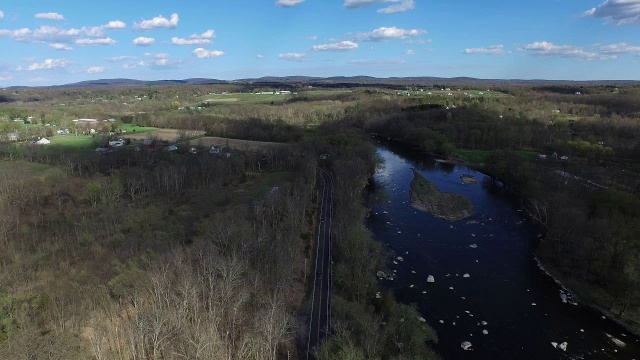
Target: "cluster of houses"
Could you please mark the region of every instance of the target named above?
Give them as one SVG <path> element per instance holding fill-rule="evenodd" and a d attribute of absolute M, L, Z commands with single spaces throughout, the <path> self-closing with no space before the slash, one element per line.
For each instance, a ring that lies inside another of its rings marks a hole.
<path fill-rule="evenodd" d="M 257 92 L 254 94 L 258 95 L 289 95 L 293 93 L 292 92 L 287 90 L 278 90 L 280 91 L 275 91 Z M 292 94 L 297 94 L 298 93 L 294 93 Z"/>
<path fill-rule="evenodd" d="M 537 158 L 539 159 L 537 160 L 546 160 L 550 158 L 551 160 L 558 161 L 556 160 L 565 161 L 569 161 L 569 157 L 564 155 L 562 156 L 558 156 L 558 154 L 554 152 L 552 155 L 548 156 L 544 154 L 538 154 Z"/>

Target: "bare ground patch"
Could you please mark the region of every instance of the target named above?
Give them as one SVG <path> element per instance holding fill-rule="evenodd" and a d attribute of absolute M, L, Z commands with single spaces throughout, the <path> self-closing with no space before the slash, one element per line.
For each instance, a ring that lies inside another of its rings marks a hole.
<path fill-rule="evenodd" d="M 189 141 L 188 144 L 192 146 L 198 146 L 209 147 L 213 146 L 228 147 L 235 150 L 254 151 L 277 148 L 277 147 L 286 146 L 286 144 L 282 143 L 269 142 L 255 141 L 235 139 L 218 137 L 202 137 Z"/>
<path fill-rule="evenodd" d="M 154 131 L 136 134 L 132 133 L 122 136 L 122 138 L 133 140 L 156 139 L 166 141 L 176 141 L 182 134 L 188 138 L 199 137 L 204 135 L 206 133 L 203 131 L 187 130 L 187 132 L 176 129 L 160 129 Z"/>

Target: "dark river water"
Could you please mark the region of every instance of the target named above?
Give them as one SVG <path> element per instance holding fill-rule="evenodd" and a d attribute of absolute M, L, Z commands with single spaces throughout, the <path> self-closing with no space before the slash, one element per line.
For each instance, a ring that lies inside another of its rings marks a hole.
<path fill-rule="evenodd" d="M 538 231 L 527 219 L 518 202 L 487 176 L 465 167 L 440 163 L 400 146 L 378 143 L 378 152 L 385 164 L 375 175 L 371 203 L 372 212 L 366 224 L 376 238 L 404 260 L 396 260 L 388 265 L 397 277 L 394 281 L 383 280 L 385 285 L 393 289 L 399 302 L 415 304 L 428 323 L 437 331 L 440 341 L 435 347 L 444 359 L 640 359 L 640 340 L 597 312 L 579 304 L 563 303 L 560 294 L 561 286 L 539 268 L 534 257 L 534 250 L 539 236 Z M 441 220 L 411 207 L 409 195 L 413 167 L 442 190 L 465 195 L 475 205 L 472 217 L 456 222 Z M 461 174 L 472 174 L 481 183 L 464 185 L 460 179 Z M 566 351 L 554 348 L 551 343 L 567 343 Z M 473 350 L 465 352 L 460 345 L 469 340 Z M 427 283 L 428 275 L 433 275 L 435 283 Z"/>

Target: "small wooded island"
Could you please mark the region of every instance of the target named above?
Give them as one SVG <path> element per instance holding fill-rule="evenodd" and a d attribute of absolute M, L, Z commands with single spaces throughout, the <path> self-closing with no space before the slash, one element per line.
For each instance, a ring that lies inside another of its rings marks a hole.
<path fill-rule="evenodd" d="M 413 170 L 414 177 L 410 185 L 411 191 L 410 190 L 411 205 L 416 209 L 427 212 L 436 217 L 450 221 L 457 221 L 469 217 L 473 212 L 473 205 L 468 199 L 461 195 L 453 193 L 441 192 L 436 185 L 432 183 L 415 170 Z"/>

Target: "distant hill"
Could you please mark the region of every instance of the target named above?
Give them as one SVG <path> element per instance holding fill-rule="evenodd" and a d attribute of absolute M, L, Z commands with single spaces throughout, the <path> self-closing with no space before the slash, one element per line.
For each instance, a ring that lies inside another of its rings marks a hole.
<path fill-rule="evenodd" d="M 200 78 L 190 78 L 192 79 L 176 80 L 163 80 L 149 81 L 130 79 L 105 79 L 84 81 L 80 82 L 57 86 L 54 87 L 105 87 L 114 86 L 118 87 L 133 86 L 160 86 L 167 85 L 165 86 L 174 85 L 203 85 L 226 84 L 230 82 L 223 80 Z"/>
<path fill-rule="evenodd" d="M 640 81 L 624 80 L 571 81 L 567 80 L 549 80 L 493 79 L 481 79 L 466 77 L 443 78 L 439 77 L 401 77 L 379 78 L 367 76 L 353 76 L 349 77 L 341 76 L 329 77 L 287 76 L 285 77 L 266 77 L 241 79 L 228 81 L 215 79 L 195 78 L 180 80 L 163 80 L 149 81 L 129 79 L 109 79 L 93 80 L 63 85 L 55 87 L 99 87 L 150 86 L 191 85 L 242 84 L 258 86 L 287 87 L 304 86 L 329 87 L 390 86 L 394 87 L 417 86 L 429 86 L 438 85 L 454 87 L 459 86 L 493 87 L 516 86 L 569 86 L 574 87 L 578 86 L 611 85 L 640 85 Z"/>

